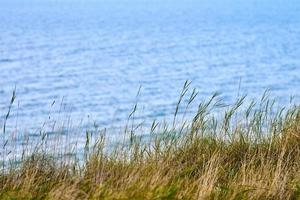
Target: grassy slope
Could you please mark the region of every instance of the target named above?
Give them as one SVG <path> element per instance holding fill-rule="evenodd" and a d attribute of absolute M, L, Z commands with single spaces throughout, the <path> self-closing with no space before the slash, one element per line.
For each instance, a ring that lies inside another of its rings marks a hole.
<path fill-rule="evenodd" d="M 207 102 L 200 104 L 199 109 L 192 122 L 182 127 L 171 126 L 167 128 L 154 123 L 150 132 L 151 138 L 145 142 L 141 140 L 132 130 L 124 132 L 129 138 L 130 143 L 121 144 L 112 151 L 105 151 L 106 147 L 105 137 L 100 136 L 94 145 L 87 144 L 84 165 L 80 167 L 55 161 L 45 154 L 35 154 L 28 158 L 24 159 L 19 167 L 10 167 L 9 171 L 0 175 L 0 199 L 300 199 L 300 113 L 299 106 L 292 106 L 288 109 L 283 111 L 279 109 L 275 112 L 271 101 L 264 97 L 255 107 L 251 102 L 248 106 L 242 106 L 243 98 L 230 107 L 226 107 L 222 118 L 217 120 L 212 111 L 219 103 L 213 98 Z"/>

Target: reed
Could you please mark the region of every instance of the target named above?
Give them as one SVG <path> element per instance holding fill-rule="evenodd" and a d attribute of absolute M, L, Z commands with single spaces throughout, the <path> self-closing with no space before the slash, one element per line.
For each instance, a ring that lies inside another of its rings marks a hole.
<path fill-rule="evenodd" d="M 199 104 L 198 110 L 191 120 L 178 120 L 180 116 L 184 119 L 188 108 L 195 99 L 197 93 L 194 89 L 188 97 L 187 94 L 190 88 L 190 83 L 186 82 L 180 95 L 173 119 L 168 127 L 167 123 L 154 121 L 144 134 L 137 131 L 140 124 L 132 123 L 137 107 L 136 105 L 129 117 L 128 123 L 119 142 L 109 142 L 105 130 L 87 131 L 85 136 L 86 140 L 83 150 L 83 157 L 78 150 L 74 152 L 76 159 L 68 160 L 62 152 L 54 154 L 45 150 L 45 142 L 48 138 L 42 135 L 41 140 L 33 151 L 23 155 L 19 162 L 4 164 L 0 177 L 0 199 L 171 199 L 300 199 L 300 109 L 299 105 L 292 103 L 285 107 L 276 107 L 276 102 L 265 93 L 260 100 L 250 101 L 244 96 L 238 98 L 236 102 L 230 105 L 225 105 L 216 93 L 208 100 Z M 183 102 L 187 102 L 184 108 L 180 106 Z M 180 107 L 183 110 L 179 116 Z"/>

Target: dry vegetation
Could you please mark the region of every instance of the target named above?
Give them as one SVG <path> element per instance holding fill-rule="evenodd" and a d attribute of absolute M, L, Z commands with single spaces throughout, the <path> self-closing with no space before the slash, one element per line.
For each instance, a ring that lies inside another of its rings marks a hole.
<path fill-rule="evenodd" d="M 142 199 L 300 199 L 300 110 L 298 105 L 291 105 L 285 109 L 275 109 L 274 102 L 264 95 L 260 101 L 246 104 L 243 96 L 234 105 L 224 106 L 218 99 L 216 94 L 211 99 L 200 104 L 198 111 L 190 123 L 181 123 L 179 128 L 176 122 L 179 106 L 175 112 L 173 125 L 169 126 L 153 122 L 149 135 L 145 140 L 132 129 L 127 128 L 124 132 L 127 139 L 111 148 L 105 139 L 105 134 L 99 134 L 98 138 L 92 145 L 88 132 L 83 164 L 58 162 L 46 153 L 37 150 L 32 156 L 23 158 L 19 165 L 11 165 L 1 172 L 0 181 L 0 199 Z M 182 102 L 190 84 L 186 83 L 181 94 L 178 105 Z M 186 102 L 188 106 L 197 94 L 193 91 L 190 97 Z"/>

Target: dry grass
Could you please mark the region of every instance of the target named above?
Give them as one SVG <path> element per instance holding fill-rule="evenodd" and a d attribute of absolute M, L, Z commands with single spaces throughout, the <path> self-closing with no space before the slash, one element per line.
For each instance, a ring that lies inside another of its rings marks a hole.
<path fill-rule="evenodd" d="M 199 109 L 191 123 L 185 123 L 178 127 L 176 119 L 178 112 L 178 107 L 175 113 L 173 126 L 168 127 L 154 122 L 150 131 L 148 139 L 144 140 L 135 133 L 134 129 L 126 130 L 124 134 L 129 139 L 111 148 L 102 133 L 92 145 L 88 133 L 83 164 L 58 162 L 45 153 L 35 153 L 29 157 L 23 158 L 20 165 L 14 167 L 12 166 L 2 172 L 0 178 L 0 199 L 144 199 L 300 199 L 300 110 L 298 105 L 292 105 L 287 109 L 274 109 L 274 103 L 264 95 L 258 103 L 250 103 L 246 107 L 244 98 L 240 98 L 234 105 L 224 107 L 218 99 L 216 94 L 210 100 L 199 105 Z M 179 101 L 181 103 L 189 84 L 186 83 Z M 189 100 L 193 100 L 197 93 L 193 92 Z M 225 110 L 221 117 L 215 114 Z"/>

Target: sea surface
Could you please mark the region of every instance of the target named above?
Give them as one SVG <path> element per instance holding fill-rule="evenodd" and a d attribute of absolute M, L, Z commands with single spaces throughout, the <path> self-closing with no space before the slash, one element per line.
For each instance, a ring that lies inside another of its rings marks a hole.
<path fill-rule="evenodd" d="M 138 102 L 138 119 L 170 118 L 174 113 L 181 89 L 186 80 L 192 81 L 191 86 L 197 88 L 199 94 L 196 101 L 204 100 L 217 90 L 222 93 L 224 101 L 231 102 L 241 94 L 247 94 L 251 98 L 260 97 L 265 90 L 269 89 L 272 97 L 277 98 L 280 103 L 285 104 L 293 95 L 297 104 L 300 96 L 300 0 L 141 0 L 55 0 L 26 0 L 0 0 L 0 98 L 1 128 L 7 113 L 14 88 L 16 91 L 16 97 L 7 121 L 7 129 L 16 129 L 29 131 L 43 126 L 44 122 L 57 123 L 71 119 L 73 124 L 83 124 L 94 121 L 99 127 L 110 127 L 125 123 L 136 102 Z"/>

